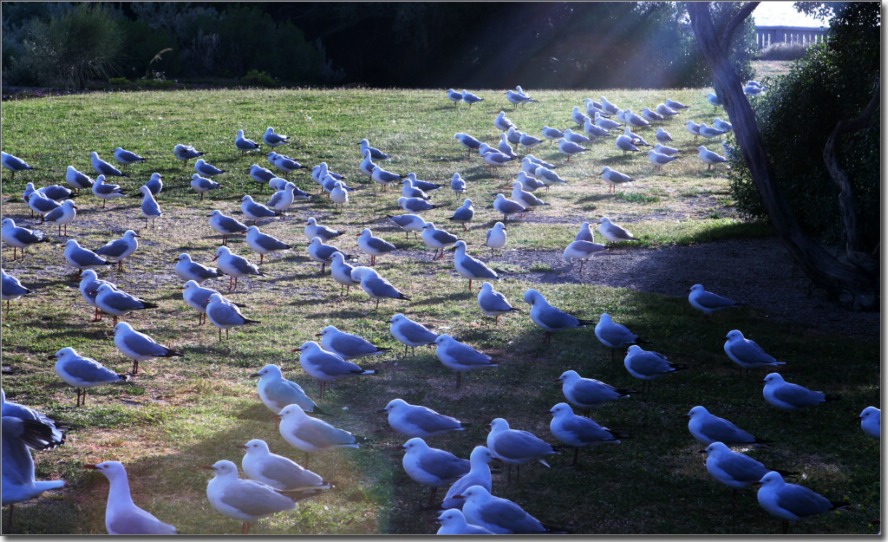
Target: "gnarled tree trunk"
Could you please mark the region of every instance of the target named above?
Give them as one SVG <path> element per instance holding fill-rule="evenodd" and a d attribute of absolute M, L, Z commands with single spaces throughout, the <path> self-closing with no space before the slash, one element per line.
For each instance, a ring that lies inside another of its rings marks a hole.
<path fill-rule="evenodd" d="M 856 309 L 871 310 L 877 309 L 879 300 L 878 265 L 875 274 L 853 263 L 838 260 L 821 244 L 806 234 L 795 217 L 779 186 L 772 181 L 771 169 L 751 106 L 742 90 L 742 84 L 729 59 L 730 42 L 735 29 L 752 11 L 758 3 L 754 1 L 743 6 L 719 34 L 713 23 L 708 2 L 687 4 L 693 30 L 702 55 L 712 71 L 715 84 L 723 101 L 741 151 L 750 170 L 751 176 L 776 233 L 793 259 L 815 285 L 824 289 L 835 299 Z"/>

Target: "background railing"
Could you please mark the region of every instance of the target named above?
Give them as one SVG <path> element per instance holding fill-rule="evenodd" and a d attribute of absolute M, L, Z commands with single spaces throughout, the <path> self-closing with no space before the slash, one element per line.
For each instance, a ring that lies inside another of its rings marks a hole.
<path fill-rule="evenodd" d="M 828 30 L 825 26 L 820 28 L 806 27 L 782 26 L 756 26 L 756 40 L 759 48 L 763 49 L 771 45 L 780 43 L 810 45 L 816 43 L 825 39 Z"/>

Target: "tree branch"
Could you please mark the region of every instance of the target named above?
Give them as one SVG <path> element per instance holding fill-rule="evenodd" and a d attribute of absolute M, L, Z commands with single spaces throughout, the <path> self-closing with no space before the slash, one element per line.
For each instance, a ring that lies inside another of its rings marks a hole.
<path fill-rule="evenodd" d="M 858 118 L 847 120 L 843 119 L 838 122 L 826 141 L 823 152 L 823 159 L 830 176 L 839 189 L 838 199 L 845 233 L 845 251 L 850 262 L 862 268 L 869 273 L 878 272 L 878 267 L 871 257 L 861 252 L 859 229 L 851 182 L 846 172 L 839 162 L 838 152 L 839 140 L 842 135 L 856 132 L 865 129 L 869 124 L 879 104 L 880 83 L 877 79 L 876 85 L 870 101 Z"/>
<path fill-rule="evenodd" d="M 740 10 L 732 17 L 723 30 L 720 41 L 720 45 L 726 52 L 729 50 L 730 44 L 737 27 L 751 14 L 754 9 L 758 6 L 759 2 L 748 2 L 742 6 Z"/>

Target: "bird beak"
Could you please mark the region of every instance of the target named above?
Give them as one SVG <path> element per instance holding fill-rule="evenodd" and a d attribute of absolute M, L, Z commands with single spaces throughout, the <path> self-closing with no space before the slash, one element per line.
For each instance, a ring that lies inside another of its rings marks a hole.
<path fill-rule="evenodd" d="M 462 499 L 466 498 L 461 494 L 457 494 L 459 495 L 453 495 L 452 498 L 457 499 Z"/>
<path fill-rule="evenodd" d="M 384 413 L 388 411 L 385 409 L 381 409 L 376 412 L 378 413 Z"/>
<path fill-rule="evenodd" d="M 300 351 L 301 353 L 301 348 L 294 348 L 296 349 L 292 349 L 291 352 L 295 352 Z"/>
<path fill-rule="evenodd" d="M 218 258 L 219 257 L 218 254 L 210 261 L 216 261 Z"/>
<path fill-rule="evenodd" d="M 235 447 L 242 449 L 247 449 L 247 446 L 244 444 L 240 444 L 242 445 L 238 445 Z"/>
<path fill-rule="evenodd" d="M 49 360 L 53 360 L 56 359 L 55 355 L 49 355 L 51 356 L 47 356 L 45 359 Z"/>
<path fill-rule="evenodd" d="M 82 467 L 82 468 L 92 470 L 98 470 L 98 467 L 94 464 L 84 464 Z"/>
<path fill-rule="evenodd" d="M 706 454 L 707 453 L 706 449 L 701 449 L 703 450 L 699 450 L 698 453 L 702 454 Z"/>
<path fill-rule="evenodd" d="M 251 378 L 261 377 L 262 376 L 258 373 L 254 373 L 248 376 Z"/>
<path fill-rule="evenodd" d="M 215 470 L 215 468 L 213 466 L 209 465 L 202 465 L 198 468 L 205 470 Z"/>
<path fill-rule="evenodd" d="M 314 336 L 318 337 L 322 337 L 324 335 L 320 333 L 319 333 Z"/>

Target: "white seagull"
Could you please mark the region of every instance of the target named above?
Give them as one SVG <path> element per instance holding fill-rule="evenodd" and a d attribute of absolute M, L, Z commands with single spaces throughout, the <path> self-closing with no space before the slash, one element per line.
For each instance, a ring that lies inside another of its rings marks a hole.
<path fill-rule="evenodd" d="M 126 375 L 118 374 L 102 365 L 94 359 L 81 356 L 77 351 L 70 347 L 66 347 L 59 350 L 53 357 L 56 361 L 55 371 L 62 380 L 76 389 L 77 396 L 76 401 L 76 407 L 85 405 L 86 391 L 89 388 L 106 384 L 117 383 L 127 379 Z"/>
<path fill-rule="evenodd" d="M 128 477 L 124 465 L 117 461 L 107 461 L 95 464 L 84 464 L 83 468 L 100 471 L 109 480 L 109 489 L 105 517 L 105 523 L 108 534 L 113 535 L 163 535 L 178 534 L 176 528 L 159 520 L 155 516 L 136 505 L 132 498 Z"/>
<path fill-rule="evenodd" d="M 242 522 L 241 534 L 248 534 L 254 522 L 261 518 L 275 513 L 295 509 L 295 502 L 290 497 L 283 495 L 270 486 L 253 480 L 239 479 L 237 467 L 234 463 L 228 460 L 219 460 L 211 466 L 202 467 L 214 471 L 214 476 L 207 485 L 207 497 L 210 503 L 219 513 Z"/>
<path fill-rule="evenodd" d="M 139 361 L 146 361 L 158 357 L 164 357 L 183 356 L 183 353 L 158 344 L 155 340 L 147 335 L 133 329 L 131 325 L 125 322 L 119 322 L 114 328 L 114 342 L 116 347 L 126 356 L 134 360 L 132 375 L 138 374 L 138 365 Z"/>

